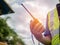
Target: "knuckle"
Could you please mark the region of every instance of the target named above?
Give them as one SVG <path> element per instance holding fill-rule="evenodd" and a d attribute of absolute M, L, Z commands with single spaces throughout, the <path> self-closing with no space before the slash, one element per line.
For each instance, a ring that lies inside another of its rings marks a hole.
<path fill-rule="evenodd" d="M 43 26 L 41 25 L 40 25 L 37 30 L 37 32 L 41 32 L 43 30 Z"/>
<path fill-rule="evenodd" d="M 35 21 L 31 21 L 30 23 L 30 27 L 31 31 L 33 34 L 36 33 L 41 32 L 39 31 L 43 30 L 43 26 L 40 22 L 33 20 Z"/>

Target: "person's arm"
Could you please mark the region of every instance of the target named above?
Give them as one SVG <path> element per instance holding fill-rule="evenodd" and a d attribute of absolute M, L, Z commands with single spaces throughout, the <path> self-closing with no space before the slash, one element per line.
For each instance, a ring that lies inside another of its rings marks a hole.
<path fill-rule="evenodd" d="M 31 21 L 30 24 L 30 28 L 32 33 L 35 37 L 37 40 L 46 45 L 49 45 L 51 43 L 51 39 L 50 36 L 52 35 L 46 35 L 44 38 L 42 34 L 45 30 L 44 26 L 36 19 L 36 20 Z"/>

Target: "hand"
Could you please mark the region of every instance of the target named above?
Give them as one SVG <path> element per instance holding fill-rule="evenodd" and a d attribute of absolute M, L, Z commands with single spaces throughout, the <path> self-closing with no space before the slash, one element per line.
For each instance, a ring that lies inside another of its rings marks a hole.
<path fill-rule="evenodd" d="M 32 33 L 38 41 L 42 42 L 43 44 L 50 45 L 51 41 L 50 39 L 50 35 L 49 35 L 45 37 L 44 38 L 42 34 L 44 31 L 45 30 L 43 25 L 41 24 L 43 23 L 41 23 L 36 19 L 30 22 L 30 28 Z"/>
<path fill-rule="evenodd" d="M 43 23 L 41 23 L 36 19 L 32 21 L 31 19 L 30 26 L 31 32 L 34 34 L 40 34 L 44 32 L 44 26 L 41 24 Z"/>

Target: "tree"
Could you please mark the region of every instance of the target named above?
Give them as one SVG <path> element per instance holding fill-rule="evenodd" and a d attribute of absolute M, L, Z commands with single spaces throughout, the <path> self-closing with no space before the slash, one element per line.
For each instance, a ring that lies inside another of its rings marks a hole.
<path fill-rule="evenodd" d="M 7 22 L 5 21 L 9 18 L 4 19 L 0 17 L 0 42 L 7 42 L 8 44 L 9 45 L 16 45 L 22 44 L 20 45 L 25 45 L 21 38 L 18 38 L 18 36 L 16 32 L 8 26 Z M 19 43 L 20 44 L 18 44 L 18 43 Z"/>

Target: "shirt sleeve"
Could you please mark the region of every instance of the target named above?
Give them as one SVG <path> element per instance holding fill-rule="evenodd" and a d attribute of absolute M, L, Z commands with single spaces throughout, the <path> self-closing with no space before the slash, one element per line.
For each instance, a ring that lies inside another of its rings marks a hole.
<path fill-rule="evenodd" d="M 45 36 L 51 35 L 50 31 L 49 30 L 45 30 L 44 35 Z"/>
<path fill-rule="evenodd" d="M 48 20 L 49 22 L 48 18 L 48 14 L 47 13 L 46 24 L 46 30 L 45 28 L 44 36 L 46 36 L 51 35 L 51 34 L 48 27 Z"/>

